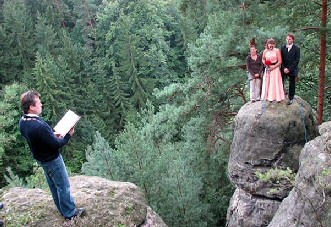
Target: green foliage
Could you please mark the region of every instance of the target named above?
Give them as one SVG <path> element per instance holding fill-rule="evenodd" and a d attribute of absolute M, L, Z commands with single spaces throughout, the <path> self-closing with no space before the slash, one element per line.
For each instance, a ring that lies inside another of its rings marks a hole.
<path fill-rule="evenodd" d="M 6 169 L 8 173 L 8 175 L 4 175 L 5 179 L 8 184 L 9 187 L 24 187 L 24 183 L 23 179 L 22 179 L 13 173 L 12 169 L 10 167 L 6 167 L 8 168 Z"/>
<path fill-rule="evenodd" d="M 110 148 L 108 143 L 97 133 L 94 144 L 87 149 L 87 158 L 88 162 L 83 164 L 83 173 L 107 177 L 113 180 L 128 181 L 135 183 L 144 190 L 149 203 L 158 214 L 171 226 L 206 226 L 213 225 L 221 221 L 213 219 L 217 213 L 224 215 L 230 195 L 232 191 L 225 173 L 226 165 L 225 157 L 221 159 L 218 157 L 221 152 L 216 155 L 209 155 L 207 148 L 207 142 L 205 138 L 205 128 L 208 121 L 196 118 L 187 117 L 188 109 L 174 106 L 165 106 L 156 115 L 152 106 L 148 103 L 148 108 L 143 111 L 139 117 L 141 122 L 136 121 L 136 125 L 129 123 L 118 137 L 115 144 L 115 149 Z M 210 199 L 221 198 L 211 205 Z M 215 170 L 219 170 L 221 174 L 215 175 Z M 222 183 L 226 185 L 223 189 L 219 188 Z M 211 209 L 216 213 L 210 213 Z"/>
<path fill-rule="evenodd" d="M 210 16 L 208 25 L 203 33 L 194 45 L 189 45 L 189 51 L 190 55 L 188 59 L 188 63 L 192 70 L 192 89 L 202 88 L 193 94 L 205 97 L 199 97 L 205 103 L 211 105 L 209 108 L 214 111 L 227 112 L 238 110 L 246 99 L 242 94 L 245 87 L 246 76 L 240 66 L 244 64 L 244 57 L 241 52 L 243 48 L 242 41 L 245 36 L 244 32 L 240 27 L 240 18 L 238 13 L 232 12 L 220 12 Z"/>
<path fill-rule="evenodd" d="M 324 170 L 323 168 L 322 175 L 323 176 L 331 176 L 331 169 L 329 168 L 325 168 Z"/>
<path fill-rule="evenodd" d="M 240 30 L 238 24 L 238 15 L 232 12 L 223 12 L 210 16 L 210 24 L 194 45 L 189 45 L 190 55 L 189 62 L 192 72 L 191 79 L 183 83 L 172 84 L 164 89 L 155 92 L 157 98 L 166 104 L 159 106 L 158 112 L 154 114 L 154 109 L 150 106 L 142 112 L 135 122 L 129 122 L 117 138 L 114 149 L 109 149 L 108 153 L 111 158 L 109 162 L 108 173 L 113 180 L 130 181 L 143 188 L 150 204 L 161 215 L 168 225 L 175 226 L 206 226 L 225 225 L 224 218 L 215 218 L 225 216 L 229 199 L 233 190 L 226 173 L 227 159 L 232 136 L 231 125 L 231 117 L 225 113 L 231 110 L 236 111 L 242 104 L 241 96 L 237 94 L 244 82 L 239 76 L 242 72 L 239 66 L 242 62 L 239 55 L 234 54 L 240 50 L 234 37 L 240 37 Z M 98 168 L 101 163 L 90 163 L 91 167 Z M 94 157 L 98 157 L 100 153 L 94 153 Z"/>
<path fill-rule="evenodd" d="M 15 83 L 11 85 L 5 86 L 3 92 L 2 90 L 0 105 L 0 166 L 1 172 L 0 181 L 0 185 L 3 185 L 3 174 L 5 173 L 5 169 L 10 166 L 15 174 L 19 175 L 20 177 L 24 177 L 31 174 L 33 161 L 31 155 L 23 138 L 20 133 L 18 126 L 18 121 L 21 116 L 21 109 L 19 101 L 20 99 L 20 95 L 26 89 L 24 85 Z"/>
<path fill-rule="evenodd" d="M 33 188 L 37 188 L 44 189 L 48 188 L 48 185 L 46 181 L 43 169 L 39 166 L 35 165 L 33 168 L 33 173 L 29 176 L 24 179 L 15 174 L 14 173 L 10 167 L 7 167 L 7 171 L 8 175 L 5 174 L 4 176 L 7 183 L 7 187 L 18 187 Z"/>
<path fill-rule="evenodd" d="M 7 213 L 4 220 L 6 224 L 6 227 L 28 226 L 30 226 L 34 223 L 35 223 L 39 220 L 44 219 L 46 214 L 47 209 L 45 204 L 40 204 L 42 205 L 37 205 L 30 207 L 29 206 L 29 210 L 25 210 L 23 213 L 21 208 L 13 207 L 9 215 Z"/>
<path fill-rule="evenodd" d="M 48 103 L 55 103 L 55 100 L 57 100 L 65 95 L 64 91 L 58 88 L 59 84 L 57 84 L 62 82 L 56 79 L 61 73 L 59 68 L 51 55 L 46 56 L 44 59 L 41 55 L 37 53 L 36 59 L 36 63 L 33 74 L 33 80 L 31 80 L 31 86 L 41 94 L 42 94 L 42 101 L 45 106 L 48 106 L 48 108 L 44 108 L 43 115 L 46 119 L 50 119 L 54 120 L 55 116 L 58 116 L 61 108 L 62 109 L 65 107 L 63 103 L 59 105 L 53 105 L 49 106 Z"/>
<path fill-rule="evenodd" d="M 113 175 L 111 171 L 112 167 L 111 161 L 112 151 L 107 141 L 101 136 L 100 132 L 97 131 L 94 137 L 94 141 L 92 145 L 93 146 L 88 146 L 86 150 L 86 158 L 87 162 L 83 163 L 82 168 L 82 172 L 87 175 L 98 176 L 109 178 L 113 179 Z"/>
<path fill-rule="evenodd" d="M 33 223 L 33 221 L 37 221 L 42 216 L 37 216 L 33 213 L 28 213 L 21 214 L 15 213 L 15 215 L 7 215 L 6 218 L 6 226 L 11 227 L 21 226 L 25 226 L 31 223 Z"/>
<path fill-rule="evenodd" d="M 25 179 L 26 182 L 25 187 L 30 188 L 34 188 L 47 189 L 48 187 L 48 185 L 45 176 L 44 171 L 42 168 L 42 167 L 35 165 L 33 168 L 33 174 L 29 176 Z"/>
<path fill-rule="evenodd" d="M 33 33 L 33 26 L 32 19 L 28 13 L 26 3 L 24 0 L 14 0 L 12 1 L 4 1 L 4 2 L 1 8 L 2 14 L 0 30 L 1 51 L 0 64 L 0 74 L 1 82 L 7 84 L 11 83 L 15 81 L 20 81 L 23 70 L 29 70 L 33 64 L 35 47 L 34 48 Z"/>
<path fill-rule="evenodd" d="M 158 213 L 171 221 L 176 220 L 173 224 L 179 224 L 183 221 L 189 225 L 195 222 L 197 226 L 205 226 L 201 220 L 201 211 L 205 205 L 199 203 L 199 193 L 202 186 L 201 180 L 195 175 L 190 166 L 186 162 L 184 158 L 178 157 L 177 148 L 170 145 L 159 148 L 151 147 L 150 141 L 147 144 L 146 137 L 136 138 L 136 130 L 132 125 L 127 127 L 120 140 L 126 140 L 125 144 L 118 144 L 119 149 L 105 151 L 106 145 L 100 147 L 100 139 L 95 143 L 94 148 L 99 150 L 90 151 L 90 147 L 87 151 L 89 152 L 87 156 L 88 162 L 83 164 L 83 172 L 87 174 L 94 174 L 106 176 L 114 180 L 130 181 L 135 183 L 145 190 L 147 197 Z M 99 173 L 105 169 L 109 172 Z M 94 153 L 94 159 L 90 156 Z M 196 203 L 201 204 L 196 207 Z"/>
<path fill-rule="evenodd" d="M 261 171 L 256 171 L 256 176 L 263 182 L 267 182 L 280 183 L 282 180 L 293 181 L 295 177 L 295 175 L 292 170 L 291 170 L 288 166 L 286 170 L 278 169 L 271 169 L 268 171 L 264 173 L 260 172 Z"/>
<path fill-rule="evenodd" d="M 165 25 L 169 26 L 174 24 L 173 18 L 164 16 L 167 5 L 158 1 L 125 1 L 110 3 L 98 15 L 100 24 L 99 25 L 105 40 L 105 45 L 110 47 L 106 51 L 106 55 L 102 62 L 98 67 L 102 72 L 105 72 L 112 76 L 121 76 L 121 81 L 126 81 L 126 87 L 113 85 L 112 91 L 117 93 L 117 97 L 121 95 L 124 99 L 127 93 L 131 104 L 138 109 L 144 107 L 146 101 L 150 96 L 152 89 L 156 86 L 156 82 L 166 81 L 174 73 L 169 66 L 167 62 L 174 64 L 173 53 L 167 41 L 170 37 L 170 32 Z M 111 83 L 119 81 L 112 79 Z M 119 101 L 119 98 L 114 99 Z M 106 26 L 109 24 L 113 26 Z M 125 104 L 125 102 L 120 103 Z"/>
<path fill-rule="evenodd" d="M 62 1 L 58 4 L 53 1 L 8 0 L 3 1 L 0 14 L 0 86 L 1 91 L 0 114 L 0 173 L 5 173 L 6 167 L 12 166 L 12 182 L 23 180 L 31 187 L 43 187 L 42 169 L 33 169 L 33 161 L 26 143 L 20 135 L 17 124 L 20 115 L 19 96 L 24 90 L 33 88 L 41 92 L 44 105 L 43 117 L 52 123 L 57 122 L 67 109 L 72 109 L 83 116 L 70 143 L 62 151 L 69 169 L 76 173 L 80 172 L 81 166 L 84 173 L 106 177 L 115 180 L 132 181 L 145 190 L 148 201 L 170 226 L 223 226 L 228 202 L 233 189 L 227 177 L 227 162 L 233 133 L 232 128 L 233 117 L 246 100 L 247 87 L 244 66 L 250 38 L 256 37 L 259 49 L 263 50 L 265 38 L 276 38 L 278 48 L 284 42 L 287 31 L 294 31 L 302 51 L 300 78 L 297 88 L 297 94 L 309 102 L 316 110 L 319 76 L 319 62 L 320 6 L 313 1 L 240 1 L 136 0 L 132 1 L 72 0 Z M 275 180 L 292 175 L 285 169 L 283 173 L 261 173 L 263 179 Z M 325 108 L 325 121 L 331 118 L 330 89 L 326 89 Z M 0 185 L 4 184 L 3 175 L 0 179 Z M 327 76 L 327 88 L 331 77 Z M 327 65 L 330 60 L 328 49 Z"/>

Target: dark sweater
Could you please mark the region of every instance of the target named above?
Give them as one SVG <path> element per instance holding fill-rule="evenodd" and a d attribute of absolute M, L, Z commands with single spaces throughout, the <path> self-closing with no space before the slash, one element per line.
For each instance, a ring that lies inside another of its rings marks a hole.
<path fill-rule="evenodd" d="M 246 58 L 246 68 L 248 72 L 252 75 L 259 74 L 261 74 L 263 70 L 263 66 L 264 66 L 262 61 L 262 57 L 261 55 L 257 55 L 257 59 L 255 60 L 253 60 L 249 54 Z"/>
<path fill-rule="evenodd" d="M 60 148 L 66 144 L 67 144 L 70 138 L 71 137 L 69 133 L 63 138 L 59 139 L 55 135 L 52 128 L 41 118 L 36 116 L 28 116 L 24 115 L 19 122 L 20 131 L 23 136 L 27 141 L 32 153 L 33 157 L 37 160 L 41 162 L 45 162 L 54 160 L 59 156 L 60 152 Z"/>

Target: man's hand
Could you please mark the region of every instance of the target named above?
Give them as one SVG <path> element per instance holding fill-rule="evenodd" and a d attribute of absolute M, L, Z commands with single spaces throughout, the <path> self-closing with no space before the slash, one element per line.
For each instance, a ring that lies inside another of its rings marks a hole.
<path fill-rule="evenodd" d="M 54 132 L 55 136 L 59 139 L 63 138 L 61 134 L 57 132 Z"/>
<path fill-rule="evenodd" d="M 284 72 L 287 74 L 291 71 L 287 68 L 284 68 Z"/>
<path fill-rule="evenodd" d="M 72 136 L 74 134 L 75 130 L 74 126 L 73 128 L 71 128 L 69 132 L 70 136 Z"/>

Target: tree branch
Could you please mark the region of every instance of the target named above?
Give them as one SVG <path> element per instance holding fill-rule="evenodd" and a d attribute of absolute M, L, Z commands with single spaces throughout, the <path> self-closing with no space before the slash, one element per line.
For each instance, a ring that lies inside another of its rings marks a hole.
<path fill-rule="evenodd" d="M 318 31 L 321 29 L 318 27 L 305 27 L 299 30 L 313 30 Z"/>
<path fill-rule="evenodd" d="M 316 1 L 311 1 L 314 3 L 320 6 L 322 6 L 322 4 Z"/>
<path fill-rule="evenodd" d="M 320 6 L 322 6 L 322 4 L 316 1 L 311 1 L 314 3 Z M 330 5 L 331 3 L 331 2 L 327 4 L 328 5 Z"/>

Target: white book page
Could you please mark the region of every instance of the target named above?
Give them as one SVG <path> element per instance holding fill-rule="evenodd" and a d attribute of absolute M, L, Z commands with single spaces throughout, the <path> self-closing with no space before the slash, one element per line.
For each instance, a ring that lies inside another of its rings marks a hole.
<path fill-rule="evenodd" d="M 81 117 L 72 111 L 70 110 L 69 109 L 66 113 L 57 124 L 54 128 L 55 132 L 55 134 L 59 134 L 63 137 L 69 132 L 71 128 L 73 128 L 80 119 Z"/>

